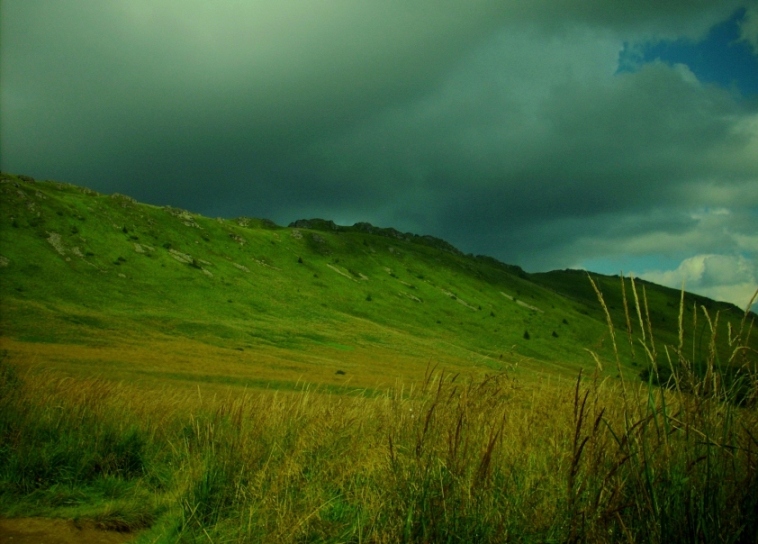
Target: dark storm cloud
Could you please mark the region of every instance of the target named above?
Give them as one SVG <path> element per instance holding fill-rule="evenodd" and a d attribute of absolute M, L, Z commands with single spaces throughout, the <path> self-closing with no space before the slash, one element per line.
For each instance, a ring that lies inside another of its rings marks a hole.
<path fill-rule="evenodd" d="M 619 67 L 620 56 L 657 40 L 699 40 L 742 7 L 748 10 L 739 22 L 741 37 L 754 48 L 758 42 L 756 2 L 643 1 L 623 4 L 604 0 L 481 1 L 443 0 L 356 2 L 351 0 L 218 2 L 137 0 L 130 2 L 5 0 L 0 6 L 1 145 L 0 166 L 5 170 L 80 183 L 105 192 L 118 191 L 152 203 L 180 206 L 211 215 L 262 215 L 285 223 L 300 217 L 323 216 L 346 224 L 361 220 L 444 237 L 467 251 L 486 253 L 534 269 L 572 266 L 603 258 L 676 254 L 680 260 L 727 251 L 753 264 L 758 253 L 758 103 L 735 92 L 700 82 L 688 66 L 657 62 Z M 685 270 L 723 270 L 722 260 L 699 257 Z"/>
<path fill-rule="evenodd" d="M 352 2 L 262 2 L 240 3 L 158 2 L 103 3 L 99 2 L 3 2 L 3 106 L 6 128 L 36 132 L 36 147 L 45 146 L 43 156 L 55 164 L 70 154 L 57 152 L 58 144 L 85 145 L 96 158 L 144 153 L 147 157 L 166 148 L 163 163 L 177 163 L 200 152 L 213 162 L 244 160 L 246 154 L 275 160 L 306 142 L 341 127 L 387 103 L 411 96 L 437 77 L 454 56 L 494 25 L 492 3 L 481 2 L 474 10 L 463 9 L 460 3 L 451 3 L 451 9 L 428 10 L 429 2 L 360 4 Z M 31 141 L 7 137 L 8 154 L 29 157 Z M 224 159 L 212 161 L 221 152 Z"/>
<path fill-rule="evenodd" d="M 336 164 L 322 175 L 329 178 L 356 177 L 386 188 L 385 199 L 395 200 L 392 210 L 415 209 L 426 216 L 422 224 L 431 224 L 447 238 L 489 253 L 507 247 L 516 263 L 532 258 L 534 241 L 527 231 L 570 218 L 587 219 L 654 207 L 699 205 L 697 185 L 725 179 L 730 183 L 755 179 L 754 133 L 739 133 L 739 124 L 747 112 L 724 90 L 702 88 L 685 72 L 657 64 L 633 74 L 584 73 L 580 79 L 552 74 L 545 88 L 532 89 L 532 66 L 546 61 L 564 69 L 585 56 L 578 38 L 572 38 L 575 50 L 545 51 L 545 58 L 531 50 L 532 60 L 526 67 L 512 66 L 511 52 L 524 49 L 508 46 L 499 62 L 507 75 L 493 82 L 486 70 L 481 74 L 470 70 L 426 101 L 380 115 L 378 119 L 324 146 L 312 163 L 321 167 Z M 551 238 L 557 247 L 578 233 L 561 229 L 560 236 Z"/>

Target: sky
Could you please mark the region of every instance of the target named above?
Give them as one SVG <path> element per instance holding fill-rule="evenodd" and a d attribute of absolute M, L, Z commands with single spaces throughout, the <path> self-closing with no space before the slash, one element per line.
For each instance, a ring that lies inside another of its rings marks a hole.
<path fill-rule="evenodd" d="M 149 203 L 179 207 L 213 217 L 262 216 L 283 225 L 300 218 L 322 217 L 345 225 L 360 221 L 443 238 L 467 253 L 490 255 L 531 272 L 568 268 L 629 274 L 745 306 L 758 285 L 758 0 L 331 0 L 112 0 L 1 0 L 0 5 L 0 170 L 83 185 L 104 193 L 120 192 Z"/>

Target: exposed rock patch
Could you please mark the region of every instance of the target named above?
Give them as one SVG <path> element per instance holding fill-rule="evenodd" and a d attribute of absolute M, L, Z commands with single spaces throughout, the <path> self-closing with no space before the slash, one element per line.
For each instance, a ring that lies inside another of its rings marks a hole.
<path fill-rule="evenodd" d="M 281 269 L 277 267 L 271 265 L 262 260 L 257 259 L 253 259 L 254 262 L 259 265 L 268 268 L 278 271 L 281 271 Z"/>
<path fill-rule="evenodd" d="M 91 189 L 84 187 L 78 187 L 78 189 L 81 193 L 86 195 L 89 196 L 95 196 L 99 195 L 99 193 Z"/>
<path fill-rule="evenodd" d="M 184 225 L 195 228 L 202 229 L 202 227 L 195 221 L 195 217 L 189 211 L 169 206 L 165 206 L 163 209 L 172 216 L 176 217 L 182 221 Z"/>
<path fill-rule="evenodd" d="M 213 273 L 208 270 L 204 267 L 199 265 L 213 266 L 211 263 L 202 259 L 197 259 L 188 254 L 184 253 L 178 251 L 173 249 L 168 249 L 170 255 L 176 260 L 181 263 L 190 265 L 191 267 L 196 268 L 200 270 L 206 275 L 213 278 Z"/>
<path fill-rule="evenodd" d="M 137 203 L 136 200 L 131 197 L 117 193 L 112 193 L 111 198 L 115 201 L 123 208 L 131 208 L 135 207 Z"/>
<path fill-rule="evenodd" d="M 48 235 L 47 241 L 60 255 L 64 256 L 66 255 L 66 251 L 61 238 L 60 234 L 53 232 L 49 232 L 49 237 Z"/>
<path fill-rule="evenodd" d="M 528 304 L 520 300 L 516 299 L 512 296 L 505 293 L 501 291 L 500 294 L 512 301 L 515 301 L 518 305 L 533 311 L 536 311 L 540 313 L 544 313 L 544 311 L 537 307 Z"/>
<path fill-rule="evenodd" d="M 478 311 L 477 307 L 473 306 L 453 293 L 442 288 L 437 288 L 442 292 L 450 298 L 472 310 Z"/>
<path fill-rule="evenodd" d="M 402 292 L 398 292 L 399 295 L 418 303 L 422 303 L 421 299 L 415 296 L 408 293 Z"/>
<path fill-rule="evenodd" d="M 136 253 L 145 254 L 148 252 L 154 252 L 155 248 L 146 244 L 144 244 L 134 243 L 134 248 Z"/>
<path fill-rule="evenodd" d="M 342 276 L 347 278 L 351 280 L 352 281 L 358 281 L 349 274 L 330 264 L 325 265 Z"/>
<path fill-rule="evenodd" d="M 191 256 L 173 249 L 169 249 L 168 251 L 174 259 L 185 264 L 191 264 L 193 260 Z"/>
<path fill-rule="evenodd" d="M 516 303 L 521 306 L 526 308 L 540 313 L 544 313 L 544 311 L 539 308 L 532 305 L 530 305 L 520 300 L 516 300 Z"/>

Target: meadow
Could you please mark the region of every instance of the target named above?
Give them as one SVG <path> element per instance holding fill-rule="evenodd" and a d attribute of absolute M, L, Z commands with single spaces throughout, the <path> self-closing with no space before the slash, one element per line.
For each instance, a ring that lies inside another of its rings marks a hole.
<path fill-rule="evenodd" d="M 533 275 L 484 257 L 463 255 L 439 241 L 359 227 L 344 230 L 325 222 L 282 228 L 264 221 L 208 219 L 185 211 L 145 206 L 120 195 L 106 196 L 66 184 L 38 183 L 3 174 L 0 262 L 0 516 L 72 519 L 122 533 L 137 542 L 753 542 L 758 541 L 758 363 L 752 313 L 629 278 L 562 272 Z"/>
<path fill-rule="evenodd" d="M 20 374 L 4 363 L 0 379 L 0 509 L 6 516 L 29 515 L 93 520 L 100 528 L 133 533 L 137 542 L 755 542 L 758 537 L 758 420 L 755 405 L 758 382 L 754 357 L 743 360 L 743 382 L 726 382 L 711 359 L 711 372 L 698 378 L 678 350 L 679 366 L 667 389 L 640 382 L 618 384 L 595 374 L 571 381 L 545 378 L 528 384 L 503 373 L 480 376 L 451 375 L 432 366 L 420 384 L 367 394 L 334 393 L 304 386 L 301 391 L 220 391 L 213 395 L 170 389 L 150 391 L 101 379 L 74 379 L 45 372 Z M 739 338 L 734 347 L 736 358 L 745 355 Z"/>

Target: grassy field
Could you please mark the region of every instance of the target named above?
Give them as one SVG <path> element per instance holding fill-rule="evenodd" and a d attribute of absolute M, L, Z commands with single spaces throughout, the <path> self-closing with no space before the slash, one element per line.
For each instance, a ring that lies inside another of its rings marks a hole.
<path fill-rule="evenodd" d="M 6 516 L 29 515 L 91 520 L 104 529 L 133 532 L 137 542 L 755 542 L 758 537 L 758 416 L 755 409 L 758 369 L 739 341 L 733 346 L 744 370 L 740 382 L 726 382 L 710 360 L 711 372 L 699 379 L 683 356 L 668 389 L 637 381 L 630 383 L 601 379 L 599 372 L 572 382 L 557 377 L 524 383 L 506 373 L 466 377 L 429 367 L 422 383 L 350 395 L 307 386 L 295 391 L 248 391 L 219 387 L 215 394 L 171 388 L 150 390 L 102 379 L 75 379 L 48 372 L 21 374 L 5 363 L 0 373 L 0 510 Z"/>
<path fill-rule="evenodd" d="M 35 182 L 2 173 L 0 193 L 0 517 L 35 516 L 85 520 L 106 529 L 131 532 L 138 542 L 752 542 L 758 540 L 758 373 L 752 313 L 644 282 L 568 271 L 533 275 L 483 256 L 464 255 L 442 241 L 363 225 L 342 228 L 325 221 L 301 222 L 287 229 L 259 219 L 211 219 L 182 210 L 156 207 L 58 182 Z"/>

